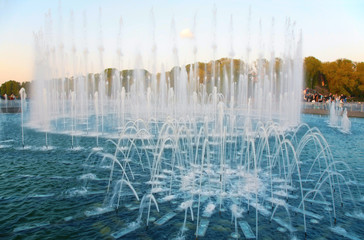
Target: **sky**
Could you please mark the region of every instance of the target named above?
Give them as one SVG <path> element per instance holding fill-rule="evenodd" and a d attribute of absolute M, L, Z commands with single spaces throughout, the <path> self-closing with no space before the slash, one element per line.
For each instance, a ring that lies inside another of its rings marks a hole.
<path fill-rule="evenodd" d="M 260 56 L 268 57 L 273 52 L 276 57 L 280 57 L 284 54 L 287 36 L 290 42 L 297 42 L 302 35 L 302 57 L 313 56 L 324 62 L 344 58 L 359 62 L 364 61 L 364 0 L 309 0 L 303 1 L 281 0 L 186 0 L 182 1 L 162 0 L 77 0 L 50 1 L 46 0 L 0 0 L 0 83 L 10 80 L 25 82 L 37 78 L 36 71 L 39 66 L 38 58 L 43 56 L 35 46 L 40 44 L 54 50 L 54 58 L 49 58 L 54 70 L 53 76 L 69 76 L 86 72 L 96 72 L 109 67 L 122 69 L 142 67 L 152 71 L 168 70 L 176 64 L 181 65 L 196 61 L 207 61 L 224 57 L 230 57 L 246 59 L 248 47 L 253 50 L 250 59 Z"/>

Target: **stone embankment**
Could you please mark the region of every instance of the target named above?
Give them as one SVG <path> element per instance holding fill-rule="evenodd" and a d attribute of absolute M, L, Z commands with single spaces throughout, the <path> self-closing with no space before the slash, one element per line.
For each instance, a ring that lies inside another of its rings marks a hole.
<path fill-rule="evenodd" d="M 302 109 L 302 113 L 306 114 L 327 115 L 330 113 L 330 104 L 328 103 L 303 103 Z M 351 117 L 364 118 L 364 103 L 344 103 L 342 107 L 347 109 L 347 113 L 348 117 Z"/>

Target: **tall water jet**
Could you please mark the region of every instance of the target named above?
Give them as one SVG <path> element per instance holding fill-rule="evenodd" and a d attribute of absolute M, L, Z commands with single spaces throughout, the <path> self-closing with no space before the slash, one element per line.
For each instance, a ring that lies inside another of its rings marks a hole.
<path fill-rule="evenodd" d="M 75 126 L 76 128 L 75 123 L 76 125 L 75 118 L 75 93 L 73 92 L 70 93 L 71 97 L 71 113 L 72 121 L 71 126 L 72 124 L 71 137 L 71 147 L 73 150 L 74 146 L 74 140 Z"/>
<path fill-rule="evenodd" d="M 240 210 L 238 206 L 235 204 L 234 203 L 231 207 L 232 218 L 234 219 L 235 228 L 235 232 L 232 233 L 231 236 L 232 237 L 236 239 L 237 239 L 240 237 L 240 233 L 239 235 L 238 230 L 237 219 L 242 217 L 242 214 L 243 210 Z"/>
<path fill-rule="evenodd" d="M 98 86 L 98 93 L 100 108 L 99 108 L 101 119 L 101 135 L 105 134 L 104 133 L 104 123 L 105 111 L 106 91 L 108 91 L 108 82 L 106 79 L 105 72 L 103 71 L 104 67 L 104 51 L 103 38 L 102 13 L 102 9 L 103 8 L 99 7 L 98 21 L 99 27 L 99 32 L 98 36 L 99 40 L 98 46 L 99 60 L 99 68 L 101 72 L 98 76 L 99 77 Z"/>
<path fill-rule="evenodd" d="M 217 16 L 217 10 L 216 5 L 215 3 L 213 8 L 212 27 L 212 50 L 213 54 L 212 57 L 212 68 L 211 85 L 211 89 L 213 89 L 216 85 L 216 65 L 215 67 L 216 61 L 216 55 L 217 47 L 216 38 L 216 34 Z"/>
<path fill-rule="evenodd" d="M 94 95 L 94 101 L 95 117 L 95 121 L 96 137 L 96 146 L 98 149 L 99 145 L 99 101 L 98 92 L 95 92 Z"/>
<path fill-rule="evenodd" d="M 7 112 L 8 106 L 8 97 L 6 93 L 4 95 L 4 102 L 5 108 L 5 112 Z"/>
<path fill-rule="evenodd" d="M 194 60 L 193 71 L 193 75 L 192 80 L 190 77 L 190 82 L 192 82 L 192 91 L 193 93 L 197 93 L 198 92 L 200 87 L 199 70 L 199 65 L 197 61 L 197 51 L 198 53 L 197 42 L 196 30 L 197 22 L 197 12 L 194 16 L 193 29 L 193 52 Z M 192 72 L 191 69 L 190 71 Z M 192 68 L 192 65 L 191 66 Z"/>
<path fill-rule="evenodd" d="M 152 45 L 151 49 L 152 61 L 152 70 L 151 74 L 152 74 L 150 81 L 151 80 L 148 85 L 153 91 L 156 91 L 157 82 L 156 75 L 156 71 L 157 53 L 157 46 L 155 32 L 156 30 L 156 26 L 154 12 L 153 8 L 152 8 L 150 13 L 151 23 L 152 24 L 151 28 L 152 34 L 151 32 L 152 38 Z"/>
<path fill-rule="evenodd" d="M 335 127 L 337 127 L 339 123 L 338 115 L 337 110 L 336 102 L 334 101 L 332 101 L 330 105 L 329 118 L 329 122 L 330 126 Z"/>
<path fill-rule="evenodd" d="M 343 112 L 343 114 L 341 120 L 341 131 L 345 133 L 350 133 L 351 126 L 351 122 L 348 117 L 347 114 L 347 109 L 345 108 Z"/>
<path fill-rule="evenodd" d="M 80 94 L 81 101 L 85 104 L 83 104 L 83 108 L 81 103 L 81 105 L 83 118 L 86 122 L 86 134 L 88 134 L 89 128 L 89 121 L 88 117 L 89 113 L 89 96 L 90 92 L 89 77 L 89 68 L 88 64 L 89 56 L 88 44 L 87 23 L 87 15 L 85 11 L 83 13 L 83 25 L 84 45 L 83 55 L 84 61 L 84 68 L 83 75 L 84 75 L 81 79 L 82 83 L 83 81 L 84 90 L 85 91 Z"/>
<path fill-rule="evenodd" d="M 22 137 L 22 146 L 24 149 L 25 144 L 24 139 L 24 112 L 26 111 L 25 106 L 26 95 L 25 90 L 24 88 L 21 88 L 19 92 L 20 93 L 21 103 L 21 127 L 22 131 L 21 129 Z"/>

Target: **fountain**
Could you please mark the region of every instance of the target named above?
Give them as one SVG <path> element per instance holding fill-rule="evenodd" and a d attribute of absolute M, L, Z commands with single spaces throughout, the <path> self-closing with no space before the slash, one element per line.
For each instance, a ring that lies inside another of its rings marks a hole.
<path fill-rule="evenodd" d="M 350 132 L 351 126 L 351 122 L 348 117 L 347 114 L 347 109 L 342 107 L 338 107 L 338 106 L 337 102 L 334 101 L 330 103 L 329 120 L 329 126 L 338 129 L 343 133 L 349 134 Z"/>
<path fill-rule="evenodd" d="M 45 124 L 50 127 L 49 131 L 64 132 L 72 132 L 73 124 L 65 124 L 73 121 L 77 126 L 79 122 L 85 122 L 86 127 L 77 127 L 77 131 L 86 134 L 106 133 L 105 126 L 109 126 L 109 131 L 120 131 L 120 117 L 134 119 L 166 121 L 166 117 L 171 116 L 177 119 L 184 116 L 189 116 L 193 118 L 201 118 L 208 114 L 213 120 L 217 113 L 217 105 L 222 103 L 231 109 L 232 114 L 250 115 L 251 119 L 266 121 L 272 120 L 280 123 L 285 129 L 299 124 L 300 119 L 300 100 L 303 70 L 302 71 L 301 36 L 295 32 L 294 25 L 287 21 L 286 28 L 285 49 L 282 56 L 275 55 L 274 45 L 271 46 L 269 62 L 264 57 L 263 48 L 258 49 L 259 57 L 256 61 L 251 61 L 252 48 L 249 44 L 246 51 L 246 58 L 234 59 L 235 53 L 233 42 L 233 19 L 231 15 L 230 28 L 230 46 L 229 59 L 216 60 L 216 8 L 213 15 L 213 61 L 209 64 L 201 64 L 196 62 L 187 66 L 178 66 L 179 60 L 174 21 L 172 21 L 172 54 L 173 61 L 177 66 L 167 73 L 161 63 L 161 73 L 156 73 L 157 63 L 153 61 L 152 73 L 143 70 L 143 60 L 141 54 L 137 55 L 135 69 L 123 74 L 116 69 L 110 69 L 99 74 L 80 73 L 76 69 L 74 61 L 71 67 L 67 70 L 64 61 L 66 49 L 62 48 L 57 49 L 55 40 L 51 38 L 53 26 L 45 26 L 48 32 L 35 34 L 36 66 L 33 92 L 34 98 L 31 122 L 31 126 L 42 128 Z M 70 52 L 72 59 L 85 58 L 84 64 L 87 70 L 87 47 L 82 56 L 78 56 L 77 49 L 73 40 L 74 31 L 72 28 L 72 42 Z M 99 42 L 100 68 L 103 68 L 103 56 L 102 27 L 100 19 Z M 155 26 L 153 25 L 152 50 L 151 54 L 154 59 L 156 55 Z M 91 117 L 99 116 L 100 126 L 93 125 Z M 68 77 L 54 73 L 73 72 L 73 77 Z M 118 62 L 121 63 L 121 50 L 119 45 L 117 49 Z M 199 47 L 193 46 L 193 53 L 195 59 Z M 58 119 L 63 119 L 63 128 L 57 124 Z M 117 37 L 117 43 L 121 42 L 120 30 Z M 49 109 L 42 109 L 46 101 Z M 274 43 L 274 34 L 272 34 L 270 41 Z M 152 24 L 155 16 L 152 11 Z M 92 103 L 98 100 L 98 106 Z M 259 43 L 263 45 L 262 36 Z M 72 14 L 71 20 L 73 24 L 74 19 Z M 104 123 L 106 120 L 113 124 Z M 271 30 L 274 32 L 274 23 Z M 99 16 L 101 20 L 101 9 Z"/>
<path fill-rule="evenodd" d="M 339 124 L 338 114 L 337 105 L 336 101 L 332 101 L 330 104 L 330 110 L 329 115 L 330 113 L 329 122 L 330 126 L 335 127 L 337 127 Z"/>
<path fill-rule="evenodd" d="M 310 235 L 310 228 L 319 223 L 335 226 L 339 213 L 339 206 L 344 203 L 356 208 L 357 204 L 354 195 L 355 190 L 348 185 L 348 179 L 338 171 L 343 163 L 334 159 L 329 146 L 322 134 L 316 129 L 310 128 L 305 124 L 301 124 L 288 131 L 282 129 L 279 124 L 271 121 L 255 123 L 252 131 L 235 128 L 231 135 L 226 129 L 230 129 L 229 113 L 225 113 L 221 104 L 220 119 L 217 125 L 213 121 L 197 122 L 192 119 L 169 119 L 165 122 L 136 120 L 126 123 L 125 130 L 116 141 L 111 140 L 114 147 L 114 154 L 101 153 L 99 160 L 93 164 L 101 169 L 108 169 L 111 174 L 94 169 L 94 173 L 100 177 L 110 175 L 109 183 L 114 182 L 114 189 L 105 203 L 105 209 L 126 207 L 132 209 L 129 203 L 133 195 L 136 201 L 142 192 L 144 195 L 139 207 L 140 211 L 139 215 L 135 215 L 139 227 L 122 228 L 113 233 L 113 236 L 121 237 L 143 227 L 142 221 L 149 226 L 151 216 L 161 216 L 153 226 L 162 226 L 176 218 L 183 212 L 184 217 L 181 234 L 187 234 L 188 230 L 186 226 L 187 213 L 190 212 L 192 223 L 195 223 L 195 237 L 202 237 L 206 235 L 210 226 L 216 224 L 216 220 L 230 215 L 234 226 L 231 237 L 240 238 L 239 227 L 247 239 L 259 238 L 261 222 L 273 221 L 292 236 L 299 236 L 297 224 L 302 226 L 303 235 Z M 238 116 L 234 124 L 238 126 L 246 121 L 245 116 Z M 129 190 L 123 190 L 119 183 L 120 179 L 125 182 Z M 214 212 L 219 212 L 220 217 L 214 216 Z M 143 217 L 144 208 L 148 213 Z M 350 197 L 345 201 L 345 193 Z M 239 221 L 244 214 L 244 221 Z M 154 204 L 156 211 L 151 210 Z M 114 196 L 118 196 L 117 202 Z"/>
<path fill-rule="evenodd" d="M 8 111 L 8 99 L 7 94 L 4 94 L 4 105 L 6 106 L 2 107 L 2 112 L 3 112 L 7 113 Z"/>
<path fill-rule="evenodd" d="M 5 230 L 5 237 L 19 237 L 33 235 L 38 238 L 53 237 L 119 238 L 188 239 L 193 238 L 232 239 L 258 239 L 264 236 L 286 239 L 315 238 L 319 236 L 360 238 L 361 227 L 357 220 L 363 221 L 362 175 L 355 177 L 361 152 L 353 148 L 354 162 L 345 162 L 345 153 L 339 152 L 340 146 L 330 150 L 335 138 L 326 124 L 317 123 L 309 118 L 301 122 L 300 103 L 303 72 L 302 68 L 301 37 L 287 19 L 284 55 L 278 57 L 274 48 L 274 21 L 272 25 L 270 60 L 265 60 L 262 48 L 258 49 L 260 58 L 252 63 L 251 28 L 251 15 L 249 10 L 246 54 L 240 59 L 233 59 L 236 55 L 233 42 L 233 16 L 230 20 L 230 58 L 217 60 L 216 11 L 214 7 L 213 16 L 212 50 L 213 62 L 206 64 L 196 62 L 185 66 L 179 64 L 177 42 L 172 40 L 172 57 L 176 65 L 171 71 L 166 71 L 163 63 L 158 74 L 155 60 L 151 73 L 143 69 L 143 54 L 138 54 L 135 69 L 127 71 L 112 69 L 93 74 L 88 73 L 88 41 L 81 55 L 72 39 L 71 49 L 65 50 L 62 37 L 58 46 L 52 36 L 52 21 L 47 21 L 46 32 L 35 33 L 36 63 L 30 110 L 21 114 L 22 142 L 24 147 L 24 131 L 28 134 L 30 147 L 22 150 L 25 161 L 14 154 L 11 147 L 3 152 L 6 159 L 18 159 L 4 164 L 3 178 L 10 178 L 0 200 L 8 207 L 1 211 L 0 228 Z M 99 15 L 100 21 L 98 54 L 101 68 L 103 68 L 103 40 L 100 8 Z M 155 20 L 152 9 L 152 57 L 156 58 Z M 340 125 L 343 131 L 350 132 L 350 124 L 345 109 Z M 328 119 L 333 127 L 340 124 L 337 114 L 333 112 Z M 84 72 L 76 71 L 77 59 L 83 60 Z M 121 47 L 117 45 L 116 52 L 119 66 L 122 61 Z M 72 60 L 72 67 L 67 69 L 64 58 L 67 54 Z M 351 133 L 358 143 L 363 138 L 361 134 Z M 193 52 L 195 60 L 199 49 L 194 41 Z M 83 14 L 83 27 L 87 26 L 87 16 Z M 263 46 L 263 35 L 260 31 L 260 45 Z M 121 43 L 121 29 L 116 42 Z M 12 208 L 20 209 L 15 213 L 9 213 Z M 306 122 L 318 124 L 311 128 Z M 71 19 L 72 26 L 75 20 L 73 13 Z M 176 25 L 172 20 L 172 33 Z M 51 15 L 47 13 L 47 20 L 51 20 Z"/>
<path fill-rule="evenodd" d="M 343 113 L 341 121 L 341 131 L 345 133 L 350 133 L 351 126 L 351 122 L 348 117 L 347 114 L 347 109 L 345 108 L 343 112 Z"/>
<path fill-rule="evenodd" d="M 21 120 L 22 136 L 22 144 L 23 148 L 25 147 L 24 136 L 24 111 L 26 111 L 25 108 L 25 102 L 26 96 L 25 89 L 23 88 L 21 88 L 19 92 L 20 93 L 21 103 Z"/>

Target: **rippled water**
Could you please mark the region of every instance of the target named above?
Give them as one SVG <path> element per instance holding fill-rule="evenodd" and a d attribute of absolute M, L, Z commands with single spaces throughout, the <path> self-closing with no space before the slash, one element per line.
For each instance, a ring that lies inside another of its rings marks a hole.
<path fill-rule="evenodd" d="M 0 114 L 0 238 L 9 239 L 108 239 L 113 238 L 111 234 L 127 228 L 129 224 L 137 219 L 139 202 L 136 201 L 131 192 L 126 192 L 125 201 L 119 210 L 101 208 L 104 200 L 107 183 L 107 170 L 88 171 L 92 166 L 87 165 L 86 160 L 95 145 L 95 139 L 90 137 L 75 137 L 75 148 L 71 149 L 71 139 L 69 135 L 55 134 L 48 134 L 48 147 L 45 147 L 45 133 L 25 128 L 25 149 L 21 145 L 20 114 Z M 337 129 L 328 127 L 327 117 L 303 115 L 301 119 L 312 127 L 318 127 L 325 137 L 331 147 L 335 160 L 342 160 L 349 165 L 356 179 L 347 184 L 356 185 L 364 193 L 364 119 L 352 119 L 352 134 L 343 134 Z M 338 212 L 337 226 L 331 227 L 326 212 L 318 212 L 325 218 L 320 222 L 311 218 L 308 233 L 308 239 L 364 239 L 363 199 L 357 203 L 358 212 L 353 212 L 351 207 Z M 183 223 L 184 211 L 177 214 L 174 218 L 164 225 L 151 224 L 149 228 L 143 227 L 125 236 L 126 239 L 170 239 L 176 237 Z M 219 214 L 215 213 L 210 219 L 209 227 L 206 233 L 205 239 L 228 239 L 235 228 L 231 220 L 231 212 L 226 211 Z M 259 221 L 260 239 L 289 239 L 295 236 L 301 240 L 305 237 L 301 234 L 292 235 L 284 228 L 275 222 L 269 223 L 268 219 L 261 217 Z M 172 201 L 166 204 L 161 204 L 159 213 L 152 208 L 152 217 L 158 219 L 167 213 L 177 208 L 180 203 Z M 189 216 L 186 226 L 187 228 L 186 239 L 194 239 L 195 224 Z M 113 152 L 112 145 L 101 138 L 99 145 L 106 152 Z M 244 217 L 248 222 L 255 217 L 255 211 Z M 344 205 L 350 202 L 348 195 L 344 195 Z M 255 225 L 250 224 L 255 233 Z M 302 225 L 299 217 L 298 224 Z"/>

